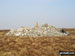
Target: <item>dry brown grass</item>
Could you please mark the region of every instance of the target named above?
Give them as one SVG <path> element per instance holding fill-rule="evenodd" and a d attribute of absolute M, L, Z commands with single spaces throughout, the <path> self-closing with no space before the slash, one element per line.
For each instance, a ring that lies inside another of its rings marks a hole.
<path fill-rule="evenodd" d="M 70 34 L 72 35 L 61 37 L 20 37 L 8 36 L 4 36 L 4 34 L 8 31 L 1 31 L 0 36 L 0 56 L 59 56 L 59 51 L 75 51 L 75 34 L 74 36 L 75 33 L 73 29 L 73 31 L 73 35 L 71 32 Z M 71 30 L 66 30 L 70 32 L 72 31 L 72 30 L 70 31 Z"/>
<path fill-rule="evenodd" d="M 70 35 L 75 35 L 75 28 L 69 28 L 64 30 L 70 32 Z"/>

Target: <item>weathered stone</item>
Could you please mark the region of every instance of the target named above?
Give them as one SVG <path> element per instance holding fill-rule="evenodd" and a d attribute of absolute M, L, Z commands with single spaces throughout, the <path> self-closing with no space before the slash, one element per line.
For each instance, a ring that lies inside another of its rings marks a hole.
<path fill-rule="evenodd" d="M 38 23 L 36 21 L 35 26 L 34 28 L 26 27 L 22 27 L 16 30 L 11 30 L 5 35 L 12 36 L 27 36 L 32 37 L 45 36 L 63 36 L 67 35 L 67 33 L 63 33 L 58 30 L 53 26 L 51 26 L 47 24 L 43 24 L 43 25 L 38 27 Z"/>
<path fill-rule="evenodd" d="M 34 27 L 35 29 L 38 28 L 38 22 L 35 22 Z"/>

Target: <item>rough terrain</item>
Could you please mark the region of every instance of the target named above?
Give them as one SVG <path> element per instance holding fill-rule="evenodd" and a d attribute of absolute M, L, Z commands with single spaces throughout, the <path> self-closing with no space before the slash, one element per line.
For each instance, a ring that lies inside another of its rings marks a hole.
<path fill-rule="evenodd" d="M 22 27 L 18 29 L 14 30 L 11 30 L 7 33 L 5 34 L 8 36 L 18 36 L 31 37 L 41 37 L 45 36 L 43 37 L 50 36 L 48 37 L 53 36 L 64 36 L 68 35 L 68 33 L 64 33 L 58 30 L 59 29 L 51 25 L 45 24 L 40 25 L 42 26 L 38 26 L 38 23 L 35 23 L 34 27 Z"/>
<path fill-rule="evenodd" d="M 4 34 L 5 34 L 9 31 L 4 30 L 0 30 L 0 56 L 59 56 L 59 51 L 75 51 L 75 29 L 64 29 L 69 32 L 71 33 L 67 36 L 59 37 L 39 37 L 41 38 L 37 37 L 38 38 L 34 37 L 25 37 L 11 36 L 4 36 Z M 65 54 L 64 56 L 66 56 Z"/>

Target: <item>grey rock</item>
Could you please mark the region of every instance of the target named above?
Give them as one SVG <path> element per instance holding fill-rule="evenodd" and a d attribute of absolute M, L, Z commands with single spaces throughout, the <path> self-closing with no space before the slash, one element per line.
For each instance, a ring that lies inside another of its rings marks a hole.
<path fill-rule="evenodd" d="M 28 27 L 22 27 L 16 30 L 11 30 L 7 33 L 5 34 L 8 36 L 26 36 L 33 37 L 46 36 L 64 36 L 69 35 L 67 33 L 63 33 L 58 30 L 56 30 L 58 29 L 53 26 L 46 24 L 44 24 L 40 26 L 38 26 L 38 23 L 35 23 L 35 27 L 34 28 Z"/>

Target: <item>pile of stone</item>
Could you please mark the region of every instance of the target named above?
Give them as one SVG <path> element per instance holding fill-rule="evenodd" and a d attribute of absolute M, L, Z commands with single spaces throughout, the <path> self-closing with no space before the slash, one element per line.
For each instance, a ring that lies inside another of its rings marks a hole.
<path fill-rule="evenodd" d="M 26 36 L 33 37 L 46 36 L 64 36 L 69 35 L 67 33 L 63 33 L 58 30 L 53 26 L 46 24 L 44 24 L 40 26 L 39 27 L 37 22 L 36 22 L 33 28 L 27 27 L 22 27 L 16 30 L 11 30 L 7 33 L 5 34 L 8 36 Z"/>

